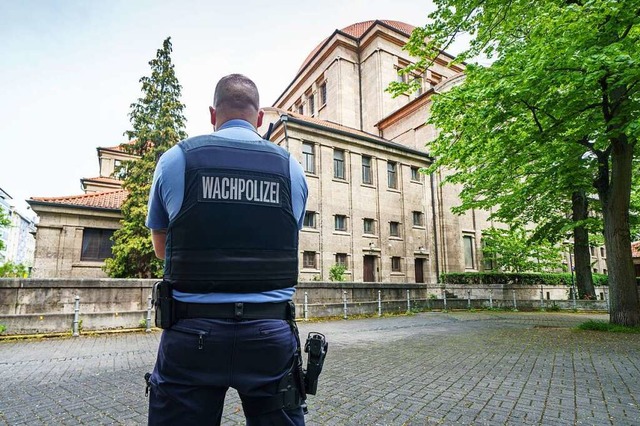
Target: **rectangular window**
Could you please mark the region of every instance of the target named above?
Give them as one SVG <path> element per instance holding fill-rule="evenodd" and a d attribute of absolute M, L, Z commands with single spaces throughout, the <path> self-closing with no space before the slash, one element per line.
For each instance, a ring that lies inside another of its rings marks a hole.
<path fill-rule="evenodd" d="M 303 104 L 299 104 L 297 107 L 297 112 L 301 115 L 305 114 L 304 113 L 304 109 Z"/>
<path fill-rule="evenodd" d="M 315 97 L 312 93 L 308 98 L 309 108 L 309 112 L 312 117 L 315 113 L 315 107 L 314 100 L 315 102 Z"/>
<path fill-rule="evenodd" d="M 595 251 L 595 247 L 590 247 L 590 249 L 591 257 L 595 257 L 596 256 Z"/>
<path fill-rule="evenodd" d="M 420 168 L 412 166 L 411 169 L 411 180 L 414 181 L 421 181 L 421 176 L 420 171 L 419 173 Z"/>
<path fill-rule="evenodd" d="M 315 173 L 315 162 L 314 145 L 310 143 L 303 143 L 302 147 L 303 157 L 303 163 L 304 171 L 310 173 Z"/>
<path fill-rule="evenodd" d="M 335 230 L 340 231 L 347 231 L 347 217 L 344 215 L 335 215 Z"/>
<path fill-rule="evenodd" d="M 399 222 L 390 222 L 390 236 L 399 237 L 400 237 L 400 226 Z"/>
<path fill-rule="evenodd" d="M 346 268 L 348 267 L 347 260 L 348 258 L 346 253 L 337 253 L 335 256 L 335 263 L 338 265 L 342 265 Z"/>
<path fill-rule="evenodd" d="M 485 271 L 492 271 L 497 269 L 497 265 L 496 261 L 495 256 L 489 249 L 487 242 L 483 239 L 481 242 L 483 250 L 483 254 L 484 268 Z"/>
<path fill-rule="evenodd" d="M 303 254 L 303 268 L 310 269 L 317 269 L 316 260 L 316 253 L 311 251 L 304 251 Z"/>
<path fill-rule="evenodd" d="M 397 163 L 393 162 L 388 162 L 387 164 L 388 180 L 388 187 L 391 188 L 397 188 L 397 177 L 396 175 Z"/>
<path fill-rule="evenodd" d="M 399 257 L 392 257 L 391 260 L 391 268 L 392 272 L 401 272 L 401 258 Z"/>
<path fill-rule="evenodd" d="M 115 230 L 105 229 L 84 228 L 83 232 L 81 254 L 81 261 L 102 261 L 111 256 L 112 254 L 111 250 L 113 243 L 111 240 Z"/>
<path fill-rule="evenodd" d="M 306 211 L 305 214 L 304 219 L 303 226 L 309 228 L 316 228 L 316 212 L 312 211 Z"/>
<path fill-rule="evenodd" d="M 364 218 L 366 219 L 363 219 L 364 228 L 363 230 L 364 234 L 371 234 L 371 235 L 375 234 L 375 227 L 374 220 L 369 218 Z"/>
<path fill-rule="evenodd" d="M 473 237 L 464 235 L 463 238 L 464 253 L 465 263 L 465 268 L 469 269 L 473 269 L 475 264 L 474 259 Z"/>
<path fill-rule="evenodd" d="M 320 93 L 320 99 L 321 105 L 325 105 L 327 102 L 327 89 L 326 82 L 324 83 L 322 83 L 319 89 Z"/>
<path fill-rule="evenodd" d="M 371 166 L 372 158 L 368 156 L 362 156 L 362 182 L 365 184 L 372 184 L 372 175 Z"/>
<path fill-rule="evenodd" d="M 345 162 L 344 164 L 345 156 L 345 152 L 342 150 L 334 149 L 334 178 L 341 179 L 345 179 Z"/>
<path fill-rule="evenodd" d="M 424 226 L 424 221 L 423 217 L 424 217 L 423 213 L 418 211 L 414 211 L 412 212 L 413 220 L 413 225 L 416 226 Z"/>
<path fill-rule="evenodd" d="M 601 258 L 606 258 L 606 254 L 605 247 L 600 247 L 600 252 Z"/>

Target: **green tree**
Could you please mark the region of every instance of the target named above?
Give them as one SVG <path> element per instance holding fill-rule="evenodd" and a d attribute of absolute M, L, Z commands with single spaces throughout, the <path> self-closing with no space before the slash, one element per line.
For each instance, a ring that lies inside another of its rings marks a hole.
<path fill-rule="evenodd" d="M 114 233 L 113 257 L 106 260 L 106 270 L 111 277 L 133 277 L 148 278 L 162 276 L 162 261 L 155 257 L 149 231 L 145 224 L 149 192 L 155 167 L 158 159 L 165 151 L 187 136 L 184 130 L 185 120 L 183 113 L 184 105 L 180 102 L 181 86 L 176 77 L 171 59 L 172 45 L 168 37 L 157 52 L 156 58 L 150 61 L 151 75 L 140 78 L 143 96 L 131 105 L 130 119 L 133 129 L 125 132 L 130 142 L 121 146 L 126 151 L 139 157 L 139 159 L 125 162 L 117 172 L 124 175 L 123 187 L 129 193 L 122 207 L 122 227 Z"/>
<path fill-rule="evenodd" d="M 525 272 L 550 272 L 558 269 L 561 265 L 561 260 L 560 250 L 557 245 L 545 240 L 535 241 L 531 239 L 531 233 L 520 227 L 508 229 L 489 228 L 483 231 L 483 254 L 486 259 L 493 259 L 494 271 L 520 273 Z"/>
<path fill-rule="evenodd" d="M 532 2 L 525 0 L 498 1 L 484 0 L 435 0 L 438 9 L 431 15 L 432 22 L 415 30 L 406 49 L 420 59 L 412 68 L 427 69 L 440 48 L 446 48 L 461 31 L 474 35 L 470 47 L 458 57 L 461 61 L 483 53 L 495 61 L 489 66 L 468 65 L 464 84 L 434 99 L 431 122 L 442 131 L 430 148 L 437 165 L 455 170 L 449 181 L 464 185 L 463 200 L 481 207 L 504 202 L 503 192 L 512 185 L 518 188 L 522 208 L 545 202 L 545 197 L 556 189 L 567 197 L 579 190 L 589 195 L 595 189 L 602 216 L 610 286 L 611 323 L 633 326 L 640 324 L 640 304 L 635 282 L 630 246 L 630 211 L 633 159 L 640 153 L 637 141 L 640 130 L 640 2 L 636 0 L 543 0 Z M 499 186 L 491 190 L 483 178 L 497 174 L 502 182 L 492 181 Z"/>

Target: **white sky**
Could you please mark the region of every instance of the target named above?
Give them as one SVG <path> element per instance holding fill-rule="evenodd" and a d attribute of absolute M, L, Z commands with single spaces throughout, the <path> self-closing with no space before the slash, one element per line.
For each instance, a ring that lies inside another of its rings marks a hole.
<path fill-rule="evenodd" d="M 374 19 L 398 20 L 417 26 L 424 25 L 434 7 L 431 1 L 399 0 L 257 1 L 173 0 L 1 0 L 0 5 L 0 152 L 0 187 L 10 194 L 19 208 L 24 211 L 23 200 L 33 196 L 57 196 L 81 194 L 80 178 L 99 176 L 96 146 L 114 146 L 125 141 L 123 133 L 130 128 L 129 107 L 140 95 L 140 77 L 151 74 L 148 64 L 167 36 L 172 36 L 174 69 L 182 87 L 182 102 L 186 105 L 187 131 L 190 136 L 211 132 L 207 110 L 218 78 L 233 72 L 243 73 L 255 81 L 260 91 L 262 106 L 270 106 L 288 85 L 311 50 L 334 31 L 354 23 Z"/>

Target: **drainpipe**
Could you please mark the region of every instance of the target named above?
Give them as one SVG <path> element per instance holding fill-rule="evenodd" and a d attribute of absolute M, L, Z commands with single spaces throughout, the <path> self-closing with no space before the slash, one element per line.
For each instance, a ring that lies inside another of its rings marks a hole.
<path fill-rule="evenodd" d="M 434 187 L 435 183 L 434 176 L 434 172 L 430 173 L 431 193 L 431 200 L 432 214 L 433 224 L 434 246 L 435 257 L 436 277 L 436 283 L 439 285 L 440 281 L 439 252 L 438 240 L 437 227 L 436 212 L 435 199 L 435 189 Z"/>
<path fill-rule="evenodd" d="M 363 131 L 363 109 L 362 86 L 362 69 L 360 44 L 358 40 L 358 47 L 357 45 L 358 53 L 358 71 L 359 93 L 359 104 L 360 124 L 360 130 Z"/>
<path fill-rule="evenodd" d="M 284 133 L 285 149 L 289 152 L 289 148 L 288 127 L 288 122 L 289 116 L 285 114 L 280 115 L 280 120 L 283 124 Z"/>

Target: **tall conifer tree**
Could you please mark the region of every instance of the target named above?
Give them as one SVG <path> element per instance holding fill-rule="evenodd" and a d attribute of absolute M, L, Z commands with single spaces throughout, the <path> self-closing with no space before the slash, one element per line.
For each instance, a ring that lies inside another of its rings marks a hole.
<path fill-rule="evenodd" d="M 119 172 L 124 176 L 123 188 L 127 190 L 128 195 L 122 207 L 122 227 L 114 233 L 113 257 L 106 260 L 106 271 L 112 277 L 126 277 L 149 278 L 162 276 L 162 262 L 155 257 L 149 231 L 145 224 L 149 193 L 156 164 L 160 156 L 179 141 L 187 137 L 184 129 L 186 120 L 183 114 L 184 105 L 180 102 L 181 86 L 176 77 L 171 58 L 172 46 L 168 37 L 157 52 L 156 58 L 150 61 L 151 75 L 140 78 L 143 96 L 131 105 L 130 119 L 133 129 L 125 132 L 130 142 L 122 145 L 122 149 L 140 158 L 122 164 Z"/>

